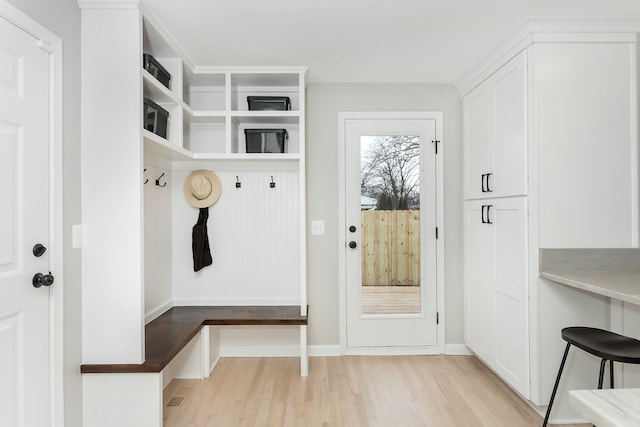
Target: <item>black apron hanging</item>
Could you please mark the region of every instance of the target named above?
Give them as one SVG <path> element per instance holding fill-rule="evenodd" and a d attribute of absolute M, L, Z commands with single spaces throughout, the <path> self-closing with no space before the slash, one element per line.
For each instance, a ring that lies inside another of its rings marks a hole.
<path fill-rule="evenodd" d="M 192 237 L 193 266 L 195 273 L 204 267 L 212 264 L 212 259 L 208 237 L 207 222 L 209 214 L 208 207 L 203 208 L 199 208 L 199 215 L 197 223 L 193 226 Z"/>

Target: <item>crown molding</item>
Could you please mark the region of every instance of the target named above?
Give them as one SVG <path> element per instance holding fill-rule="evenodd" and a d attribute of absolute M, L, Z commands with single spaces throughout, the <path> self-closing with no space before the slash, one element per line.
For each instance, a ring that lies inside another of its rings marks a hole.
<path fill-rule="evenodd" d="M 77 0 L 80 9 L 138 9 L 140 4 L 140 0 L 125 0 L 127 1 L 119 0 Z"/>
<path fill-rule="evenodd" d="M 569 42 L 628 42 L 632 43 L 636 41 L 636 33 L 640 32 L 640 16 L 628 17 L 528 17 L 521 23 L 516 31 L 501 44 L 484 60 L 472 68 L 472 70 L 456 84 L 461 96 L 465 95 L 494 72 L 503 64 L 533 43 Z"/>

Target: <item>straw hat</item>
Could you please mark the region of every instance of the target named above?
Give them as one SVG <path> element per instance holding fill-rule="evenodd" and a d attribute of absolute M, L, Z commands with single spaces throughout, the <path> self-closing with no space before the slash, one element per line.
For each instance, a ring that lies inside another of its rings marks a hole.
<path fill-rule="evenodd" d="M 189 174 L 184 183 L 184 192 L 186 200 L 194 207 L 199 208 L 203 208 L 211 206 L 217 202 L 221 194 L 221 184 L 219 179 L 215 173 L 207 170 L 195 170 Z"/>

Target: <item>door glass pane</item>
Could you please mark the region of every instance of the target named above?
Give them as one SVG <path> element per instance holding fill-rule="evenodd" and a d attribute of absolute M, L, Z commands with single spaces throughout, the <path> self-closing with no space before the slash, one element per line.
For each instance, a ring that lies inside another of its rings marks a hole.
<path fill-rule="evenodd" d="M 421 312 L 420 253 L 420 148 L 418 136 L 393 135 L 389 136 L 361 136 L 361 226 L 362 284 L 361 289 L 362 313 L 371 315 L 388 314 L 416 314 Z"/>

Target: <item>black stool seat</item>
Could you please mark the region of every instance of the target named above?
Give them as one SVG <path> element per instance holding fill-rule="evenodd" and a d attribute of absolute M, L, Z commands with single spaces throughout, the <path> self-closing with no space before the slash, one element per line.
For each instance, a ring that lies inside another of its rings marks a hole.
<path fill-rule="evenodd" d="M 585 327 L 567 327 L 562 330 L 562 338 L 569 343 L 591 354 L 607 360 L 625 363 L 640 364 L 640 341 L 635 339 L 604 330 L 595 328 Z"/>
<path fill-rule="evenodd" d="M 568 327 L 561 330 L 562 337 L 567 343 L 547 410 L 545 418 L 543 422 L 543 427 L 547 425 L 551 410 L 570 347 L 573 345 L 585 351 L 602 359 L 600 365 L 598 389 L 602 388 L 605 364 L 609 360 L 610 372 L 610 387 L 614 389 L 613 362 L 617 362 L 633 364 L 640 364 L 640 340 L 638 340 L 601 329 L 588 327 Z"/>

